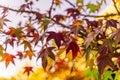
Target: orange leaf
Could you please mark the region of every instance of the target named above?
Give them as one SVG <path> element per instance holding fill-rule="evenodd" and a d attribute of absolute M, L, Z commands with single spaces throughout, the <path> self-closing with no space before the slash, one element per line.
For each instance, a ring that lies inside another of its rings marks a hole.
<path fill-rule="evenodd" d="M 54 4 L 59 5 L 62 3 L 60 0 L 54 0 Z"/>
<path fill-rule="evenodd" d="M 0 60 L 1 61 L 5 61 L 6 69 L 11 61 L 15 66 L 14 59 L 15 58 L 17 58 L 15 56 L 7 53 L 4 53 L 4 55 L 2 59 L 3 60 Z"/>
<path fill-rule="evenodd" d="M 39 40 L 39 34 L 38 33 L 34 33 L 33 36 L 34 37 L 31 42 L 31 43 L 34 42 L 35 42 L 35 46 L 38 44 Z"/>
<path fill-rule="evenodd" d="M 33 67 L 29 66 L 27 66 L 23 68 L 25 69 L 23 73 L 27 73 L 28 77 L 31 71 L 32 73 L 33 71 Z"/>
<path fill-rule="evenodd" d="M 31 61 L 33 55 L 34 56 L 35 56 L 33 52 L 34 51 L 27 50 L 25 55 L 24 56 L 26 59 L 27 55 Z"/>

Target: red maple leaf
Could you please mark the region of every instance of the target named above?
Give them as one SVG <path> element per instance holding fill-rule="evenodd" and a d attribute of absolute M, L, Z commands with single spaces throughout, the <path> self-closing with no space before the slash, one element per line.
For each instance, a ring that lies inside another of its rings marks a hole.
<path fill-rule="evenodd" d="M 74 17 L 72 18 L 77 18 L 75 17 L 79 16 L 80 13 L 78 9 L 73 8 L 69 8 L 67 9 L 66 10 L 68 15 Z"/>
<path fill-rule="evenodd" d="M 60 22 L 58 21 L 65 20 L 65 16 L 60 14 L 61 15 L 54 15 L 53 19 L 54 17 L 57 24 L 58 23 Z"/>
<path fill-rule="evenodd" d="M 19 57 L 19 59 L 22 59 L 23 57 L 23 53 L 19 51 L 17 51 L 19 52 L 15 55 Z"/>
<path fill-rule="evenodd" d="M 14 34 L 15 28 L 12 27 L 11 26 L 7 32 L 8 35 L 10 35 L 15 38 L 16 36 L 15 32 Z"/>
<path fill-rule="evenodd" d="M 61 32 L 57 33 L 52 31 L 50 32 L 46 32 L 50 35 L 48 35 L 47 40 L 48 41 L 52 39 L 54 39 L 56 44 L 58 47 L 59 48 L 62 44 L 62 42 L 65 42 L 64 37 L 64 36 Z"/>
<path fill-rule="evenodd" d="M 27 66 L 23 68 L 25 69 L 23 73 L 27 73 L 28 77 L 30 74 L 30 72 L 33 72 L 33 67 L 29 66 Z"/>
<path fill-rule="evenodd" d="M 73 60 L 75 57 L 76 57 L 79 51 L 79 47 L 77 43 L 75 41 L 71 41 L 68 46 L 67 50 L 66 51 L 66 55 L 71 49 L 72 51 Z"/>

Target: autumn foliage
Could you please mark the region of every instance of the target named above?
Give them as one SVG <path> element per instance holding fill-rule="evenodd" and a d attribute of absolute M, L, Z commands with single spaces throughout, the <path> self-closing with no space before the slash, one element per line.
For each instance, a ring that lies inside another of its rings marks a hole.
<path fill-rule="evenodd" d="M 50 6 L 46 12 L 42 12 L 37 8 L 34 7 L 36 1 L 37 2 L 39 3 L 39 0 L 34 1 L 32 0 L 25 0 L 23 5 L 22 3 L 17 9 L 15 8 L 11 8 L 1 5 L 0 6 L 1 13 L 0 22 L 0 35 L 5 38 L 0 44 L 0 55 L 1 59 L 0 62 L 5 62 L 6 69 L 9 66 L 10 62 L 15 65 L 16 60 L 23 60 L 27 58 L 31 61 L 34 57 L 36 60 L 36 66 L 41 67 L 41 66 L 38 65 L 42 65 L 43 70 L 42 68 L 41 71 L 48 76 L 45 77 L 41 79 L 49 80 L 53 80 L 51 79 L 58 75 L 60 76 L 60 80 L 113 80 L 113 79 L 117 80 L 120 76 L 119 72 L 120 62 L 120 23 L 119 19 L 112 18 L 116 16 L 119 17 L 120 13 L 119 6 L 120 1 L 118 0 L 112 0 L 113 3 L 116 10 L 116 13 L 109 14 L 99 15 L 98 14 L 101 10 L 104 4 L 105 5 L 107 6 L 107 0 L 97 0 L 95 1 L 91 0 L 90 2 L 86 2 L 86 0 L 51 0 L 51 4 L 49 4 Z M 21 21 L 16 25 L 18 26 L 9 26 L 8 22 L 9 23 L 13 23 L 12 22 L 9 18 L 6 17 L 13 12 L 17 15 L 22 16 L 25 21 Z M 32 65 L 28 65 L 22 68 L 25 70 L 22 72 L 30 76 L 36 76 L 33 74 L 36 74 L 37 70 L 35 72 L 34 68 L 35 69 Z M 9 53 L 8 50 L 11 47 L 15 49 L 20 48 L 22 48 L 19 50 L 15 50 L 15 53 Z M 65 10 L 61 10 L 61 13 L 55 13 L 62 8 Z M 66 7 L 62 7 L 67 4 L 70 6 Z M 37 63 L 40 59 L 42 63 Z M 110 75 L 107 77 L 103 77 L 107 75 Z M 38 6 L 41 7 L 43 6 Z"/>

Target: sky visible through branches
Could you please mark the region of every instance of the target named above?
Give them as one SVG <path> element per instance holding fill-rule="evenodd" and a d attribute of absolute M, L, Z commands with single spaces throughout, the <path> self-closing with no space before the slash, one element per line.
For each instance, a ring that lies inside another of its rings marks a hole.
<path fill-rule="evenodd" d="M 0 77 L 12 77 L 10 76 L 15 75 L 17 71 L 23 67 L 24 64 L 25 66 L 25 63 L 22 63 L 25 61 L 16 61 L 16 65 L 15 66 L 12 64 L 9 65 L 7 69 L 2 61 L 0 64 Z M 24 3 L 23 0 L 0 0 L 0 5 L 1 5 L 12 8 L 16 9 L 17 8 L 23 3 Z M 19 22 L 20 21 L 25 21 L 26 22 L 25 18 L 23 19 L 21 15 L 20 17 L 20 15 L 13 12 L 10 12 L 8 18 L 9 20 L 9 17 L 12 22 L 11 22 L 7 24 L 15 27 L 16 27 L 16 26 Z M 35 4 L 34 7 L 39 7 L 40 8 L 41 13 L 42 12 L 45 12 L 49 9 L 50 4 L 51 6 L 50 2 L 51 4 L 51 0 L 41 0 Z M 107 5 L 111 3 L 111 0 L 109 0 L 107 4 L 103 6 L 102 7 L 100 12 L 98 13 L 95 14 L 99 14 L 107 7 L 105 6 Z M 63 11 L 65 7 L 66 10 L 66 6 L 67 7 L 71 6 L 67 4 L 64 4 L 64 7 L 61 7 L 61 10 L 57 11 L 57 13 L 63 13 L 60 11 Z M 9 53 L 14 53 L 13 48 L 9 48 L 11 49 L 7 51 L 11 52 Z M 35 64 L 35 60 L 34 62 L 35 59 L 32 60 L 34 61 L 30 62 L 32 65 Z M 74 0 L 69 0 L 74 3 L 76 1 Z M 86 2 L 89 2 L 89 0 L 86 0 Z M 27 63 L 27 58 L 26 61 Z M 40 7 L 38 6 L 42 6 Z M 44 11 L 45 9 L 46 11 Z M 56 14 L 55 12 L 54 14 Z M 0 40 L 2 40 L 1 38 Z"/>

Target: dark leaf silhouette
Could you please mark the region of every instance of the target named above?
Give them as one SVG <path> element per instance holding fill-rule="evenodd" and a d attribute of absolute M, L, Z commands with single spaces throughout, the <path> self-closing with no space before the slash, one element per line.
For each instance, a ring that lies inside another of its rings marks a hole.
<path fill-rule="evenodd" d="M 76 58 L 77 55 L 80 50 L 78 45 L 75 41 L 71 41 L 69 44 L 67 49 L 66 50 L 66 55 L 71 49 L 72 53 L 73 59 Z"/>
<path fill-rule="evenodd" d="M 22 59 L 23 57 L 23 53 L 19 51 L 18 51 L 16 55 L 17 57 L 18 55 L 19 59 Z"/>
<path fill-rule="evenodd" d="M 110 56 L 105 54 L 106 55 L 101 55 L 97 57 L 97 63 L 99 74 L 102 75 L 106 66 L 108 65 L 114 70 L 116 70 L 117 69 L 114 64 L 113 61 L 112 61 Z"/>
<path fill-rule="evenodd" d="M 49 34 L 47 38 L 47 42 L 48 41 L 52 39 L 54 39 L 56 44 L 58 47 L 59 48 L 62 44 L 62 42 L 65 42 L 64 37 L 64 35 L 60 32 L 58 33 L 54 32 L 50 31 L 52 32 L 46 32 Z"/>
<path fill-rule="evenodd" d="M 106 27 L 107 27 L 111 26 L 116 28 L 117 26 L 118 21 L 113 19 L 109 20 L 108 19 L 106 23 Z"/>
<path fill-rule="evenodd" d="M 53 19 L 54 18 L 57 24 L 58 23 L 60 22 L 58 21 L 62 21 L 65 20 L 66 16 L 62 15 L 54 15 Z"/>
<path fill-rule="evenodd" d="M 101 55 L 105 55 L 108 51 L 108 48 L 104 46 L 103 46 L 99 52 Z"/>
<path fill-rule="evenodd" d="M 37 60 L 40 58 L 42 58 L 42 65 L 44 69 L 45 70 L 47 66 L 47 59 L 48 55 L 51 59 L 55 60 L 55 56 L 52 50 L 56 47 L 49 47 L 42 49 L 39 53 L 38 58 L 37 56 Z"/>
<path fill-rule="evenodd" d="M 67 10 L 66 8 L 67 14 L 67 15 L 74 18 L 75 19 L 78 15 L 79 17 L 80 13 L 78 9 L 72 8 L 68 8 Z"/>

